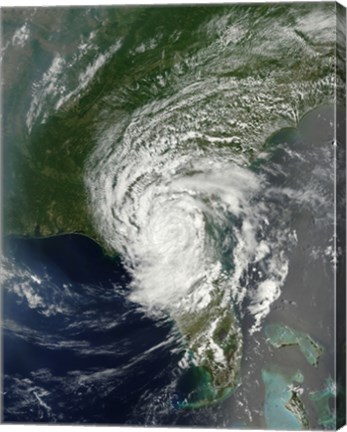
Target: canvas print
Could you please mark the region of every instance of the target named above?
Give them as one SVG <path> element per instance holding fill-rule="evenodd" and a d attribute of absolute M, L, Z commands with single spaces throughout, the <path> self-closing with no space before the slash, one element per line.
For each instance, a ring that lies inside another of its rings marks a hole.
<path fill-rule="evenodd" d="M 336 2 L 268 3 L 191 4 L 187 5 L 45 7 L 1 8 L 1 56 L 2 228 L 1 275 L 2 321 L 1 419 L 3 423 L 130 425 L 240 429 L 333 430 L 345 424 L 345 134 L 346 10 Z"/>

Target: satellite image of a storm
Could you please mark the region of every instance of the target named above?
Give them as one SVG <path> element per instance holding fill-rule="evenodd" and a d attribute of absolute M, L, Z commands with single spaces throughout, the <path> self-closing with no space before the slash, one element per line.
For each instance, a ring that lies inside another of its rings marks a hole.
<path fill-rule="evenodd" d="M 345 90 L 345 9 L 335 2 L 297 3 L 65 7 L 1 8 L 2 118 L 2 254 L 1 258 L 2 316 L 2 422 L 231 428 L 240 429 L 335 429 L 344 422 L 344 409 L 337 406 L 338 395 L 345 396 L 336 368 L 336 352 L 346 349 L 336 321 L 337 308 L 336 271 L 342 250 L 336 236 L 339 193 L 344 190 L 344 152 L 335 135 L 345 127 Z"/>

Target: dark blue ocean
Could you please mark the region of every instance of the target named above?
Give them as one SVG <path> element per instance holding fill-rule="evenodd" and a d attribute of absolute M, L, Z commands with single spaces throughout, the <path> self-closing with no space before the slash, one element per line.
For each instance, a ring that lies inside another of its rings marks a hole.
<path fill-rule="evenodd" d="M 162 409 L 161 421 L 190 424 L 190 412 L 175 409 L 175 401 L 178 396 L 175 391 L 163 393 L 163 389 L 169 389 L 177 374 L 177 364 L 183 353 L 171 323 L 166 319 L 149 319 L 138 307 L 127 300 L 130 278 L 118 257 L 109 258 L 96 243 L 82 235 L 64 235 L 45 239 L 27 239 L 8 237 L 4 240 L 5 267 L 16 269 L 13 274 L 8 274 L 4 284 L 3 297 L 4 330 L 3 334 L 4 400 L 4 422 L 46 422 L 55 421 L 71 423 L 156 424 L 158 406 Z M 151 413 L 151 402 L 156 405 Z"/>
<path fill-rule="evenodd" d="M 309 121 L 323 118 L 314 130 L 321 137 L 298 139 L 295 131 L 285 130 L 273 136 L 270 145 L 271 163 L 257 162 L 251 169 L 265 172 L 269 181 L 267 199 L 275 210 L 269 219 L 268 234 L 279 233 L 284 226 L 290 226 L 297 239 L 295 246 L 287 250 L 289 270 L 279 298 L 273 303 L 264 324 L 284 324 L 309 335 L 325 349 L 316 368 L 309 364 L 296 345 L 274 350 L 268 343 L 262 327 L 258 333 L 248 332 L 251 315 L 245 315 L 242 321 L 243 353 L 240 384 L 226 401 L 205 408 L 190 410 L 180 408 L 180 404 L 198 383 L 179 365 L 186 348 L 174 323 L 164 312 L 156 317 L 129 300 L 131 278 L 119 256 L 108 257 L 97 243 L 82 235 L 64 235 L 42 239 L 33 239 L 8 236 L 3 239 L 2 276 L 3 332 L 3 421 L 11 423 L 43 423 L 194 426 L 240 428 L 271 428 L 271 420 L 264 417 L 265 387 L 261 377 L 263 368 L 280 367 L 285 376 L 290 377 L 299 370 L 304 377 L 302 399 L 312 428 L 320 429 L 316 410 L 309 399 L 312 392 L 324 390 L 325 383 L 334 373 L 334 312 L 333 271 L 331 260 L 332 217 L 331 144 L 329 128 L 330 110 L 324 107 L 311 113 L 302 124 L 302 130 Z M 298 201 L 275 195 L 279 190 L 295 190 Z M 319 191 L 324 200 L 303 199 L 311 189 Z"/>

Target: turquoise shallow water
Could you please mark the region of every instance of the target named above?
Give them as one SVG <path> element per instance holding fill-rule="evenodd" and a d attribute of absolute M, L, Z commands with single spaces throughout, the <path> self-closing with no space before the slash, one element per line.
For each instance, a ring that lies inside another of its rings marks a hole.
<path fill-rule="evenodd" d="M 62 238 L 61 251 L 70 251 L 80 276 L 85 268 L 88 278 L 81 282 L 61 256 L 46 251 L 52 247 L 13 239 L 5 257 L 7 269 L 5 285 L 8 307 L 6 334 L 9 357 L 25 348 L 28 361 L 6 368 L 6 420 L 163 425 L 193 425 L 227 427 L 239 424 L 254 428 L 268 428 L 283 422 L 296 429 L 299 417 L 281 405 L 281 416 L 274 414 L 275 393 L 288 395 L 287 382 L 299 370 L 305 378 L 296 385 L 311 429 L 322 427 L 311 396 L 333 375 L 334 329 L 333 169 L 333 109 L 335 38 L 335 8 L 334 4 L 239 5 L 211 7 L 8 9 L 4 17 L 4 125 L 4 150 L 4 233 L 42 237 L 67 232 L 80 232 L 96 239 L 113 258 L 100 257 L 93 263 L 88 246 L 74 247 Z M 267 341 L 265 325 L 284 325 L 305 338 L 306 333 L 324 350 L 316 367 L 309 363 L 297 345 L 276 348 Z M 37 262 L 10 252 L 31 246 Z M 278 365 L 282 371 L 276 375 L 266 374 Z M 101 270 L 106 264 L 108 279 L 104 281 Z M 339 89 L 343 87 L 341 71 L 336 82 Z M 57 356 L 66 367 L 57 369 Z M 78 404 L 67 402 L 76 394 Z M 87 400 L 94 393 L 93 408 Z M 63 330 L 56 338 L 54 328 Z M 40 363 L 33 361 L 39 351 Z"/>
<path fill-rule="evenodd" d="M 264 412 L 268 428 L 276 430 L 300 430 L 303 428 L 302 424 L 304 421 L 306 428 L 307 426 L 306 420 L 300 421 L 294 413 L 287 409 L 292 397 L 292 391 L 289 389 L 297 383 L 301 384 L 304 378 L 299 372 L 291 377 L 286 377 L 277 372 L 273 372 L 264 370 L 262 376 L 266 388 L 265 401 L 265 407 Z"/>
<path fill-rule="evenodd" d="M 292 378 L 298 370 L 303 378 L 295 382 L 311 426 L 319 427 L 314 394 L 323 388 L 327 378 L 334 373 L 330 356 L 333 321 L 327 305 L 333 308 L 333 297 L 326 288 L 331 276 L 323 273 L 318 274 L 310 295 L 302 296 L 302 279 L 311 273 L 311 265 L 317 271 L 317 260 L 300 251 L 300 244 L 291 248 L 291 269 L 279 300 L 275 304 L 265 323 L 284 324 L 309 335 L 325 349 L 316 367 L 312 367 L 296 345 L 276 349 L 270 345 L 264 330 L 251 335 L 248 330 L 252 325 L 252 315 L 246 312 L 247 303 L 236 307 L 237 314 L 243 313 L 244 354 L 239 387 L 229 398 L 222 402 L 198 410 L 190 409 L 185 401 L 189 393 L 193 402 L 212 394 L 209 382 L 198 374 L 187 374 L 177 366 L 184 352 L 172 322 L 160 319 L 148 320 L 144 311 L 137 311 L 137 304 L 127 301 L 131 277 L 111 258 L 107 258 L 83 236 L 80 240 L 62 236 L 45 240 L 22 240 L 10 239 L 6 251 L 8 273 L 5 285 L 5 359 L 5 421 L 36 421 L 101 422 L 105 423 L 199 425 L 231 426 L 235 419 L 253 427 L 299 428 L 300 423 L 297 416 L 286 409 L 285 404 L 291 393 Z M 315 251 L 328 238 L 329 230 L 324 234 L 323 226 L 318 223 L 319 236 L 313 236 L 307 225 L 311 219 L 307 209 L 293 205 L 287 217 L 296 214 L 293 224 L 303 244 L 316 240 Z M 293 162 L 282 164 L 282 160 L 288 154 L 282 144 L 273 148 L 272 162 L 258 164 L 256 170 L 278 169 L 282 176 L 284 167 L 297 173 L 288 180 L 301 182 L 297 175 L 305 176 L 310 171 Z M 292 147 L 301 145 L 295 135 L 280 132 L 281 142 L 289 141 Z M 92 403 L 101 408 L 94 412 L 87 401 L 94 385 L 101 389 Z M 13 352 L 27 352 L 25 363 L 12 363 Z M 302 273 L 295 263 L 305 261 L 307 273 Z M 303 312 L 309 307 L 314 320 L 309 320 Z M 77 392 L 76 405 L 69 402 L 70 395 Z M 283 182 L 277 173 L 270 184 L 275 187 L 276 181 Z M 312 114 L 313 119 L 322 113 L 329 113 L 325 108 Z M 119 377 L 129 390 L 121 390 Z M 304 220 L 306 229 L 298 231 Z M 121 409 L 114 411 L 115 400 Z M 270 227 L 275 227 L 276 213 Z M 54 328 L 62 328 L 56 336 Z M 313 308 L 312 297 L 318 300 Z M 328 260 L 324 271 L 330 269 Z M 35 392 L 41 399 L 35 400 Z"/>

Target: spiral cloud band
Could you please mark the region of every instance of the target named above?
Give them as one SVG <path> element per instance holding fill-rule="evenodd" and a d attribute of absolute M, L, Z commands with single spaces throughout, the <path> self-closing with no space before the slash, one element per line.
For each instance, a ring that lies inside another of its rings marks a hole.
<path fill-rule="evenodd" d="M 97 145 L 87 164 L 85 180 L 95 225 L 110 249 L 118 251 L 132 277 L 131 300 L 142 306 L 147 313 L 153 316 L 164 314 L 174 319 L 186 343 L 195 364 L 206 368 L 212 373 L 215 389 L 235 385 L 242 352 L 240 318 L 247 316 L 249 323 L 244 330 L 253 333 L 259 329 L 271 306 L 279 297 L 288 272 L 288 260 L 286 253 L 297 237 L 286 224 L 284 216 L 283 196 L 296 194 L 269 185 L 268 174 L 280 168 L 273 166 L 258 170 L 251 168 L 252 161 L 263 158 L 265 166 L 268 156 L 262 150 L 267 137 L 280 128 L 288 125 L 296 127 L 300 118 L 305 112 L 331 96 L 331 76 L 325 73 L 310 84 L 294 67 L 295 79 L 291 85 L 287 69 L 278 68 L 277 73 L 263 76 L 252 72 L 253 53 L 266 52 L 269 57 L 278 58 L 282 44 L 291 47 L 298 57 L 304 52 L 306 59 L 317 56 L 312 47 L 297 44 L 298 34 L 295 29 L 284 34 L 275 26 L 270 45 L 266 38 L 254 39 L 251 52 L 242 54 L 242 65 L 237 49 L 238 41 L 234 39 L 227 21 L 209 22 L 202 30 L 211 36 L 207 45 L 184 59 L 178 58 L 171 70 L 158 75 L 154 80 L 130 82 L 109 100 L 115 105 L 113 125 L 103 123 L 95 137 Z M 312 30 L 312 23 L 322 29 L 328 25 L 324 17 L 309 13 L 297 27 L 315 34 L 317 51 L 325 48 L 319 44 L 320 33 Z M 150 95 L 161 94 L 131 112 L 121 105 L 134 98 L 148 87 Z M 237 77 L 232 71 L 243 67 L 247 72 Z M 246 37 L 241 26 L 235 34 Z"/>

